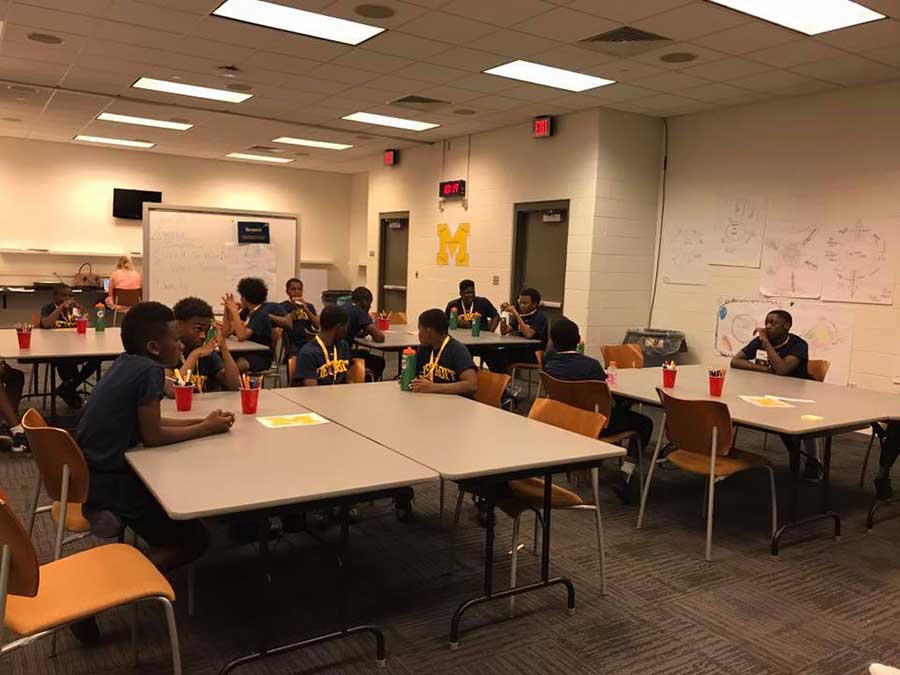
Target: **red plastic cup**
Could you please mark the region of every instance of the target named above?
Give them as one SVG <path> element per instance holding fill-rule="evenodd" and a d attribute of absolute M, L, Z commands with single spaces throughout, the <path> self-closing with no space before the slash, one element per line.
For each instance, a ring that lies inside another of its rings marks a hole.
<path fill-rule="evenodd" d="M 256 413 L 257 411 L 260 388 L 254 388 L 250 389 L 240 389 L 242 412 L 245 414 L 251 415 Z"/>
<path fill-rule="evenodd" d="M 725 378 L 724 376 L 719 377 L 709 376 L 709 395 L 712 397 L 720 397 L 722 396 Z"/>
<path fill-rule="evenodd" d="M 376 324 L 379 330 L 384 331 L 388 331 L 390 328 L 390 320 L 387 318 L 382 318 L 380 317 L 376 319 Z"/>
<path fill-rule="evenodd" d="M 663 377 L 663 388 L 674 388 L 676 380 L 677 370 L 673 369 L 663 369 L 662 373 Z"/>
<path fill-rule="evenodd" d="M 76 320 L 76 329 L 78 334 L 86 334 L 88 325 L 88 320 L 85 318 L 80 318 Z"/>
<path fill-rule="evenodd" d="M 30 349 L 31 339 L 31 331 L 18 331 L 17 333 L 18 345 L 20 349 L 25 350 Z"/>
<path fill-rule="evenodd" d="M 194 388 L 193 385 L 189 385 L 183 386 L 175 385 L 175 391 L 176 409 L 180 412 L 186 412 L 191 410 L 192 406 L 192 400 Z"/>

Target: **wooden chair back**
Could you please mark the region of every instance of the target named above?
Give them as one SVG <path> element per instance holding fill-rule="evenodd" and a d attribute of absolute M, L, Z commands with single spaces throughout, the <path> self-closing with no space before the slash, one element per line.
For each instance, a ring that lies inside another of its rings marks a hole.
<path fill-rule="evenodd" d="M 830 367 L 830 360 L 818 359 L 816 360 L 809 360 L 807 366 L 809 374 L 816 382 L 824 382 Z"/>
<path fill-rule="evenodd" d="M 732 446 L 733 436 L 732 421 L 726 404 L 720 401 L 702 400 L 689 400 L 677 398 L 657 387 L 657 392 L 661 400 L 666 417 L 666 426 L 665 431 L 667 439 L 683 450 L 706 455 L 710 453 L 713 427 L 717 428 L 716 454 L 720 456 L 728 455 Z"/>
<path fill-rule="evenodd" d="M 522 363 L 518 362 L 510 363 L 509 366 L 512 369 L 530 369 L 543 370 L 544 364 L 544 350 L 535 350 L 536 363 Z"/>
<path fill-rule="evenodd" d="M 284 343 L 284 329 L 273 325 L 272 330 L 272 353 L 274 366 L 277 367 L 283 359 Z"/>
<path fill-rule="evenodd" d="M 406 312 L 393 312 L 390 317 L 390 325 L 404 325 L 408 323 L 407 316 Z"/>
<path fill-rule="evenodd" d="M 31 322 L 33 329 L 41 329 L 41 316 L 40 312 L 32 312 Z"/>
<path fill-rule="evenodd" d="M 618 369 L 629 368 L 643 368 L 644 364 L 643 353 L 639 345 L 633 344 L 619 344 L 617 345 L 605 345 L 601 347 L 601 350 L 605 366 L 608 367 L 611 361 L 615 361 Z"/>
<path fill-rule="evenodd" d="M 608 386 L 605 382 L 598 380 L 566 381 L 557 379 L 541 370 L 543 389 L 550 399 L 562 402 L 580 409 L 599 413 L 610 419 L 613 403 L 613 399 Z"/>
<path fill-rule="evenodd" d="M 481 403 L 497 408 L 501 407 L 502 399 L 503 394 L 511 379 L 509 375 L 501 373 L 492 372 L 483 368 L 477 371 L 477 387 L 474 399 Z"/>
<path fill-rule="evenodd" d="M 297 361 L 297 356 L 291 356 L 288 360 L 287 366 L 288 374 L 288 380 L 289 386 L 293 386 L 295 371 L 296 373 Z"/>
<path fill-rule="evenodd" d="M 115 289 L 114 294 L 114 304 L 119 306 L 132 307 L 142 301 L 142 289 L 138 288 L 139 289 Z"/>
<path fill-rule="evenodd" d="M 0 551 L 7 546 L 9 550 L 8 570 L 0 570 L 0 580 L 4 573 L 8 573 L 8 581 L 6 589 L 0 587 L 0 607 L 5 607 L 6 593 L 20 596 L 33 597 L 37 595 L 40 579 L 39 566 L 35 550 L 27 533 L 12 511 L 8 503 L 4 500 L 0 500 Z"/>
<path fill-rule="evenodd" d="M 562 402 L 547 398 L 539 398 L 534 401 L 528 418 L 592 438 L 597 438 L 607 423 L 607 418 L 602 414 L 577 408 Z"/>
<path fill-rule="evenodd" d="M 366 374 L 365 369 L 365 361 L 362 359 L 353 359 L 350 367 L 348 370 L 348 382 L 353 384 L 364 383 Z"/>
<path fill-rule="evenodd" d="M 32 455 L 38 467 L 45 490 L 52 500 L 60 501 L 64 465 L 69 467 L 68 502 L 82 504 L 87 500 L 89 485 L 89 471 L 85 458 L 73 437 L 65 430 L 48 426 L 42 416 L 32 407 L 21 419 L 31 449 Z"/>

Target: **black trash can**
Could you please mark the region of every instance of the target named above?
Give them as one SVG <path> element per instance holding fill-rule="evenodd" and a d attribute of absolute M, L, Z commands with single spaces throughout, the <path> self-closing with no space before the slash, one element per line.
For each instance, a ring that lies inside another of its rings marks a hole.
<path fill-rule="evenodd" d="M 663 362 L 671 360 L 677 363 L 681 362 L 680 355 L 687 352 L 687 347 L 685 333 L 681 331 L 673 330 L 645 328 L 635 328 L 627 331 L 622 344 L 636 344 L 641 348 L 644 358 L 644 367 L 656 367 L 661 366 Z"/>
<path fill-rule="evenodd" d="M 335 290 L 326 290 L 322 292 L 322 304 L 325 305 L 344 304 L 339 301 L 343 301 L 349 303 L 352 292 L 351 290 Z"/>

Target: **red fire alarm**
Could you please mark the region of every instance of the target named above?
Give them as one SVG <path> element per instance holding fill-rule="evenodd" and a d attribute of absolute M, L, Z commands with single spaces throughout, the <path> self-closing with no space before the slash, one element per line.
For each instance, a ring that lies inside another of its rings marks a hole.
<path fill-rule="evenodd" d="M 399 161 L 399 151 L 395 149 L 388 149 L 384 151 L 384 166 L 395 166 Z"/>
<path fill-rule="evenodd" d="M 542 138 L 551 137 L 553 134 L 553 120 L 552 116 L 541 116 L 543 117 L 538 117 L 533 120 L 533 138 Z"/>

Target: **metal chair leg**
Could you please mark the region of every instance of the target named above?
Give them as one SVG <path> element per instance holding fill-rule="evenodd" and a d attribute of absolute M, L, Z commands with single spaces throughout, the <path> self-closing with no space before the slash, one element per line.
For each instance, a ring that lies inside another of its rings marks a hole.
<path fill-rule="evenodd" d="M 713 526 L 714 512 L 715 472 L 715 467 L 718 429 L 714 426 L 712 432 L 712 437 L 710 461 L 710 470 L 708 492 L 707 521 L 705 559 L 708 563 L 711 561 L 712 530 Z"/>
<path fill-rule="evenodd" d="M 522 512 L 520 512 L 515 518 L 513 522 L 512 535 L 512 547 L 510 577 L 510 588 L 514 588 L 516 584 L 517 565 L 519 542 L 519 535 Z M 509 614 L 510 617 L 514 616 L 515 606 L 515 596 L 510 596 L 508 604 Z"/>
<path fill-rule="evenodd" d="M 187 577 L 188 599 L 187 603 L 188 607 L 188 617 L 195 617 L 195 563 L 190 563 L 187 568 Z"/>
<path fill-rule="evenodd" d="M 535 511 L 534 523 L 533 542 L 533 553 L 537 555 L 539 547 L 540 538 L 542 530 L 541 525 L 541 518 L 539 512 Z"/>
<path fill-rule="evenodd" d="M 873 432 L 867 447 L 866 453 L 862 467 L 860 475 L 859 484 L 859 488 L 862 489 L 864 485 L 867 468 L 870 458 L 875 438 L 875 434 Z"/>
<path fill-rule="evenodd" d="M 601 588 L 601 595 L 607 595 L 606 558 L 606 552 L 605 541 L 599 497 L 599 470 L 595 467 L 591 469 L 591 478 L 597 538 L 598 550 L 600 566 Z"/>
<path fill-rule="evenodd" d="M 63 467 L 60 498 L 59 516 L 54 551 L 54 560 L 58 560 L 61 555 L 63 539 L 67 517 L 69 484 L 70 470 L 68 465 L 64 463 Z"/>
<path fill-rule="evenodd" d="M 641 503 L 637 525 L 637 529 L 641 529 L 645 512 L 646 504 L 652 479 L 663 444 L 664 433 L 666 418 L 664 414 L 657 443 L 642 491 L 641 498 Z"/>
<path fill-rule="evenodd" d="M 30 539 L 32 537 L 34 524 L 41 492 L 42 482 L 39 470 L 35 480 L 35 485 L 32 493 L 33 497 L 31 501 L 28 517 L 27 526 L 27 531 Z"/>
<path fill-rule="evenodd" d="M 182 675 L 182 669 L 177 627 L 173 607 L 167 598 L 159 598 L 164 607 L 165 611 L 172 654 L 173 668 L 173 675 Z"/>
<path fill-rule="evenodd" d="M 138 632 L 138 615 L 136 603 L 133 603 L 129 609 L 130 617 L 129 617 L 131 637 L 132 665 L 136 668 L 139 663 Z"/>
<path fill-rule="evenodd" d="M 464 491 L 461 486 L 459 486 L 457 499 L 451 531 L 451 549 L 449 566 L 450 564 L 449 573 L 451 575 L 455 572 L 456 562 L 456 534 L 461 514 L 461 510 L 464 498 Z"/>
<path fill-rule="evenodd" d="M 439 522 L 442 528 L 443 526 L 443 522 L 445 502 L 445 480 L 442 478 L 440 478 L 439 483 Z"/>
<path fill-rule="evenodd" d="M 763 452 L 767 450 L 767 446 L 768 438 L 769 436 L 767 432 L 764 432 Z"/>

